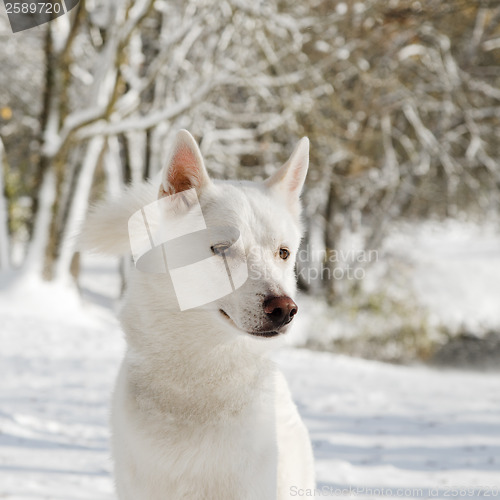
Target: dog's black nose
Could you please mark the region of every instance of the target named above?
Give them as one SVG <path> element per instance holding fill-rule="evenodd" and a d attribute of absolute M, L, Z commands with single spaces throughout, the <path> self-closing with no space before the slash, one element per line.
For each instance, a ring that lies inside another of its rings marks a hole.
<path fill-rule="evenodd" d="M 263 304 L 264 310 L 267 316 L 274 326 L 278 328 L 291 322 L 298 310 L 296 303 L 288 296 L 283 296 L 279 297 L 270 297 L 265 300 Z"/>

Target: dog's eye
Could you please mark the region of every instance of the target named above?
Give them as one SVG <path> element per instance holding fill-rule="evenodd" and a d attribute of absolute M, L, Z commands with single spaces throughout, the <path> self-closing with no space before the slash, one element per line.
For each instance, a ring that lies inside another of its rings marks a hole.
<path fill-rule="evenodd" d="M 279 255 L 281 259 L 286 260 L 290 256 L 290 252 L 287 248 L 281 247 L 279 251 Z"/>
<path fill-rule="evenodd" d="M 212 246 L 211 247 L 211 251 L 216 255 L 222 255 L 227 251 L 229 250 L 230 246 L 229 244 L 225 243 L 219 243 Z"/>

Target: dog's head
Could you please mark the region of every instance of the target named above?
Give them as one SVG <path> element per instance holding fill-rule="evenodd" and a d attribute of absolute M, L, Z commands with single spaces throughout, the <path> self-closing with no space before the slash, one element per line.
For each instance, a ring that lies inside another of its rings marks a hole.
<path fill-rule="evenodd" d="M 208 305 L 224 326 L 237 331 L 261 337 L 273 337 L 285 332 L 298 310 L 294 297 L 296 285 L 294 266 L 301 237 L 300 213 L 301 209 L 299 197 L 303 186 L 308 166 L 309 143 L 307 138 L 301 139 L 289 160 L 265 182 L 226 181 L 213 181 L 207 173 L 201 154 L 195 141 L 187 131 L 180 131 L 172 155 L 163 173 L 159 194 L 160 198 L 195 188 L 200 203 L 204 219 L 208 228 L 233 228 L 238 238 L 238 245 L 231 245 L 231 238 L 214 230 L 207 244 L 215 258 L 226 259 L 227 269 L 237 260 L 246 262 L 248 277 L 244 284 L 225 296 Z"/>
<path fill-rule="evenodd" d="M 307 137 L 301 140 L 287 162 L 265 181 L 261 182 L 212 180 L 208 174 L 197 144 L 188 131 L 179 131 L 173 151 L 157 184 L 134 187 L 115 200 L 98 204 L 87 218 L 82 237 L 83 246 L 114 254 L 130 251 L 127 228 L 127 221 L 132 214 L 144 215 L 143 208 L 158 198 L 160 205 L 174 198 L 179 194 L 194 193 L 209 235 L 207 239 L 194 244 L 204 246 L 196 255 L 204 255 L 204 260 L 200 259 L 201 275 L 195 276 L 195 282 L 206 288 L 212 286 L 211 278 L 202 277 L 204 262 L 215 259 L 215 267 L 230 277 L 233 293 L 218 294 L 219 298 L 196 308 L 209 316 L 223 331 L 261 337 L 273 337 L 285 332 L 299 310 L 293 299 L 296 286 L 294 266 L 301 237 L 301 207 L 299 198 L 308 168 L 309 143 Z M 139 273 L 130 291 L 138 302 L 154 301 L 148 309 L 158 311 L 169 302 L 175 302 L 169 276 Z M 237 280 L 233 273 L 236 264 L 244 264 L 246 280 Z M 193 248 L 181 247 L 181 252 L 191 253 Z M 196 291 L 190 283 L 186 291 Z M 185 233 L 197 230 L 187 227 Z M 222 227 L 231 231 L 218 231 Z"/>

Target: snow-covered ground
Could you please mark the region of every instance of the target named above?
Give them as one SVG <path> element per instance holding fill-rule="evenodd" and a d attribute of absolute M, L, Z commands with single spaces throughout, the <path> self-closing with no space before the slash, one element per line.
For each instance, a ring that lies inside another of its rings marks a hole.
<path fill-rule="evenodd" d="M 445 325 L 449 331 L 465 330 L 479 336 L 490 330 L 500 330 L 500 221 L 494 220 L 484 221 L 480 224 L 450 219 L 442 222 L 436 221 L 429 221 L 397 227 L 385 241 L 382 260 L 392 266 L 398 265 L 398 270 L 410 284 L 420 304 L 428 309 L 431 323 L 435 325 Z"/>
<path fill-rule="evenodd" d="M 363 355 L 368 358 L 403 361 L 419 358 L 444 361 L 450 364 L 467 363 L 471 365 L 500 365 L 500 220 L 491 218 L 480 222 L 451 220 L 398 223 L 390 228 L 381 248 L 377 251 L 363 250 L 360 234 L 349 234 L 343 241 L 345 255 L 371 255 L 370 265 L 360 264 L 355 260 L 348 262 L 353 274 L 357 272 L 363 277 L 357 281 L 345 279 L 340 284 L 349 290 L 333 308 L 311 297 L 305 297 L 304 302 L 312 314 L 297 317 L 298 327 L 290 339 L 293 345 L 310 345 Z M 473 346 L 459 340 L 464 338 L 476 341 Z M 456 340 L 452 350 L 448 344 L 451 338 Z M 352 286 L 354 282 L 360 285 L 355 293 Z"/>
<path fill-rule="evenodd" d="M 289 348 L 276 354 L 276 359 L 289 380 L 295 399 L 309 429 L 314 445 L 318 482 L 316 497 L 395 498 L 479 498 L 500 496 L 500 372 L 443 371 L 419 366 L 397 366 L 336 355 Z M 124 346 L 120 329 L 110 308 L 109 291 L 118 288 L 114 275 L 106 265 L 88 268 L 83 283 L 85 301 L 80 301 L 68 290 L 31 283 L 15 286 L 4 277 L 0 294 L 0 498 L 15 500 L 109 500 L 114 499 L 109 456 L 108 418 L 110 393 Z"/>

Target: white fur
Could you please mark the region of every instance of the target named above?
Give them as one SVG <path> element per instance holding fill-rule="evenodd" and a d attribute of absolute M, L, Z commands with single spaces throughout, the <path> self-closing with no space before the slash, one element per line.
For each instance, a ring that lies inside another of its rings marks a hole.
<path fill-rule="evenodd" d="M 259 328 L 263 323 L 262 301 L 269 294 L 293 296 L 295 291 L 293 264 L 300 240 L 299 205 L 298 198 L 307 166 L 307 140 L 303 140 L 292 157 L 277 175 L 266 183 L 215 181 L 203 179 L 203 186 L 196 186 L 207 225 L 229 224 L 239 228 L 246 248 L 250 277 L 239 290 L 208 306 L 182 312 L 177 309 L 172 285 L 168 274 L 147 274 L 136 270 L 132 272 L 121 314 L 121 320 L 127 341 L 127 352 L 117 380 L 112 413 L 112 445 L 117 490 L 119 500 L 269 500 L 290 498 L 290 487 L 314 488 L 313 458 L 309 437 L 290 395 L 285 379 L 268 356 L 269 349 L 280 344 L 280 337 L 271 339 L 252 336 L 248 332 Z M 84 233 L 87 246 L 110 252 L 121 252 L 127 249 L 127 221 L 131 214 L 156 198 L 159 186 L 150 184 L 128 192 L 121 199 L 98 206 L 88 219 Z M 286 262 L 277 255 L 280 245 L 286 245 L 292 255 Z M 182 131 L 177 141 L 192 149 L 196 147 Z M 165 174 L 159 196 L 168 188 Z M 286 188 L 291 175 L 298 181 Z M 222 308 L 232 320 L 220 314 Z"/>

